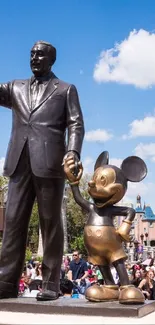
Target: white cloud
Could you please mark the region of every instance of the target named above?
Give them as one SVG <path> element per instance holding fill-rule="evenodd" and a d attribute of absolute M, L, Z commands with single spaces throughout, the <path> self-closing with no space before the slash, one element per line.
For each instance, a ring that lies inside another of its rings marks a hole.
<path fill-rule="evenodd" d="M 123 199 L 124 201 L 128 201 L 130 200 L 134 205 L 135 207 L 136 199 L 137 195 L 139 194 L 146 203 L 148 204 L 152 203 L 149 201 L 152 201 L 152 196 L 151 198 L 150 193 L 154 193 L 155 191 L 155 183 L 150 182 L 146 183 L 142 182 L 136 183 L 128 182 L 128 188 L 126 194 Z"/>
<path fill-rule="evenodd" d="M 109 162 L 110 165 L 112 165 L 116 166 L 120 168 L 122 161 L 122 159 L 118 158 L 111 158 Z"/>
<path fill-rule="evenodd" d="M 109 132 L 103 129 L 96 129 L 98 130 L 93 130 L 86 132 L 85 136 L 85 140 L 91 142 L 105 142 L 109 140 L 113 137 L 112 133 Z"/>
<path fill-rule="evenodd" d="M 93 158 L 92 158 L 88 156 L 87 158 L 86 156 L 83 162 L 83 166 L 85 167 L 89 167 L 88 166 L 93 164 L 94 161 Z"/>
<path fill-rule="evenodd" d="M 139 31 L 134 30 L 130 32 L 127 38 L 120 42 L 115 44 L 113 48 L 106 50 L 102 51 L 100 55 L 98 63 L 95 65 L 94 74 L 94 79 L 98 82 L 116 82 L 124 84 L 130 84 L 143 89 L 150 87 L 155 85 L 155 33 L 151 33 L 141 28 Z"/>
<path fill-rule="evenodd" d="M 84 170 L 85 175 L 86 174 L 91 174 L 89 173 L 93 174 L 94 168 L 95 163 L 96 159 L 94 160 L 92 157 L 88 156 L 87 157 L 86 156 L 82 162 Z M 112 158 L 109 160 L 109 164 L 112 165 L 119 167 L 120 167 L 121 163 L 122 163 L 122 159 L 118 158 Z"/>
<path fill-rule="evenodd" d="M 3 171 L 4 164 L 5 158 L 3 157 L 1 158 L 0 159 L 0 175 L 2 175 Z"/>
<path fill-rule="evenodd" d="M 148 116 L 143 119 L 139 120 L 134 120 L 129 126 L 130 129 L 128 134 L 122 136 L 122 139 L 126 140 L 127 139 L 139 137 L 146 136 L 155 136 L 155 116 Z"/>
<path fill-rule="evenodd" d="M 136 183 L 132 182 L 128 182 L 128 186 L 127 195 L 130 197 L 136 197 L 139 193 L 141 196 L 145 196 L 153 186 L 154 190 L 155 188 L 155 184 L 151 183 L 145 184 L 147 183 L 142 182 Z"/>
<path fill-rule="evenodd" d="M 142 143 L 139 143 L 134 150 L 134 154 L 144 159 L 149 158 L 153 161 L 155 162 L 155 143 L 150 143 L 146 144 Z"/>
<path fill-rule="evenodd" d="M 94 161 L 92 157 L 87 156 L 87 158 L 86 156 L 82 162 L 84 170 L 84 174 L 88 174 L 93 173 L 94 163 Z"/>

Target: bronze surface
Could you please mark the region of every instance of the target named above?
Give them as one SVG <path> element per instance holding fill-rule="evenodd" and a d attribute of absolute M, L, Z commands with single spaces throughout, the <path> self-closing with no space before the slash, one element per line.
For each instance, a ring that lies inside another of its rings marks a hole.
<path fill-rule="evenodd" d="M 129 207 L 113 205 L 121 200 L 126 192 L 128 181 L 134 181 L 139 182 L 146 176 L 147 172 L 145 162 L 141 159 L 134 156 L 126 158 L 125 161 L 120 168 L 113 165 L 109 165 L 109 155 L 107 151 L 103 151 L 97 158 L 94 169 L 94 174 L 91 181 L 88 184 L 88 191 L 93 200 L 91 202 L 84 199 L 81 194 L 77 185 L 72 186 L 72 191 L 76 202 L 86 211 L 88 218 L 84 230 L 84 240 L 86 248 L 88 252 L 88 260 L 93 264 L 98 266 L 106 285 L 111 285 L 115 283 L 111 271 L 111 265 L 112 263 L 118 275 L 121 286 L 127 286 L 120 291 L 120 303 L 129 304 L 133 302 L 137 304 L 138 302 L 143 303 L 144 298 L 141 293 L 129 285 L 130 282 L 124 261 L 127 257 L 122 246 L 122 241 L 130 241 L 130 231 L 132 223 L 135 217 L 135 210 Z M 97 287 L 88 288 L 86 294 L 87 299 L 93 301 L 103 301 L 107 299 L 113 299 L 114 297 L 112 293 L 114 289 L 107 287 Z M 115 229 L 113 219 L 116 216 L 126 217 L 118 229 Z"/>
<path fill-rule="evenodd" d="M 116 261 L 120 259 L 126 259 L 127 257 L 124 251 L 122 246 L 122 242 L 120 237 L 116 232 L 115 228 L 110 226 L 92 226 L 86 225 L 84 229 L 84 239 L 85 245 L 89 253 L 89 262 L 93 263 L 95 265 L 107 265 Z"/>
<path fill-rule="evenodd" d="M 120 287 L 119 302 L 122 304 L 135 304 L 141 303 L 142 305 L 145 301 L 145 298 L 141 290 L 131 285 L 127 286 L 124 286 Z"/>
<path fill-rule="evenodd" d="M 132 222 L 124 220 L 119 228 L 118 227 L 117 233 L 126 241 L 130 241 L 130 237 L 129 235 L 131 228 Z"/>
<path fill-rule="evenodd" d="M 96 301 L 100 302 L 105 301 L 111 301 L 118 300 L 119 296 L 119 287 L 116 285 L 105 285 L 101 286 L 97 285 L 93 285 L 87 289 L 85 295 L 86 299 L 90 301 Z"/>
<path fill-rule="evenodd" d="M 10 177 L 5 217 L 5 223 L 0 260 L 0 298 L 16 297 L 18 292 L 19 283 L 23 269 L 26 248 L 28 227 L 32 209 L 35 199 L 37 199 L 40 225 L 43 243 L 42 277 L 43 277 L 42 291 L 39 295 L 39 299 L 57 299 L 60 285 L 60 274 L 63 252 L 63 240 L 64 242 L 61 208 L 64 192 L 65 177 L 63 163 L 64 158 L 71 153 L 74 158 L 74 163 L 78 163 L 80 156 L 84 133 L 84 126 L 83 117 L 76 88 L 73 84 L 68 84 L 60 79 L 50 70 L 56 59 L 56 49 L 50 44 L 44 41 L 40 41 L 34 44 L 30 54 L 30 64 L 33 75 L 29 79 L 17 80 L 0 84 L 0 105 L 12 109 L 12 130 L 4 166 L 4 175 Z M 72 182 L 76 181 L 75 177 Z"/>
<path fill-rule="evenodd" d="M 123 186 L 122 184 L 116 183 L 116 173 L 114 169 L 109 167 L 103 168 L 105 167 L 100 167 L 95 170 L 92 180 L 88 183 L 89 187 L 88 186 L 88 191 L 91 196 L 91 197 L 95 199 L 95 204 L 99 207 L 103 207 L 107 205 L 113 204 L 119 201 L 124 195 L 126 190 Z M 100 201 L 99 203 L 97 200 L 98 198 Z"/>

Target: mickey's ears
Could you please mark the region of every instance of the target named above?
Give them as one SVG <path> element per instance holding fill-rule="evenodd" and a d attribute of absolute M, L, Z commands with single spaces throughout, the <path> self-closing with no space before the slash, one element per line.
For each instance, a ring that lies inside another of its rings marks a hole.
<path fill-rule="evenodd" d="M 95 164 L 94 169 L 95 170 L 99 167 L 103 166 L 104 165 L 108 165 L 109 161 L 109 155 L 108 151 L 105 151 L 101 153 L 97 159 Z"/>
<path fill-rule="evenodd" d="M 145 178 L 147 174 L 147 167 L 144 161 L 140 158 L 136 156 L 130 156 L 123 160 L 123 161 L 121 165 L 121 169 L 122 169 L 124 174 L 127 179 L 128 180 L 132 182 L 139 182 Z"/>

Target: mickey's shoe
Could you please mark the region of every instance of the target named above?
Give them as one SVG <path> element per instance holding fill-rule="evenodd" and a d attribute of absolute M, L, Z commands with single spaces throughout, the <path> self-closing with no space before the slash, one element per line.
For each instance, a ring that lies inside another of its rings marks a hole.
<path fill-rule="evenodd" d="M 87 289 L 85 293 L 85 296 L 87 300 L 91 301 L 102 302 L 118 300 L 119 296 L 119 292 L 118 287 L 117 285 L 105 285 L 101 286 L 97 285 L 93 285 Z"/>
<path fill-rule="evenodd" d="M 144 304 L 145 300 L 145 298 L 143 294 L 139 289 L 132 285 L 124 285 L 126 286 L 121 286 L 120 289 L 119 299 L 119 303 L 124 304 Z"/>

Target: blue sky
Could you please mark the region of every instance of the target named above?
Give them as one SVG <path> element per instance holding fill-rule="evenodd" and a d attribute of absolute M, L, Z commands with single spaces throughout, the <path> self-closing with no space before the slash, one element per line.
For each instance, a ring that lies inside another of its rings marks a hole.
<path fill-rule="evenodd" d="M 1 4 L 0 19 L 1 40 L 0 63 L 0 81 L 5 82 L 15 79 L 30 78 L 29 56 L 30 50 L 36 40 L 42 39 L 51 42 L 57 49 L 57 60 L 53 68 L 54 73 L 61 79 L 76 85 L 79 95 L 85 123 L 86 135 L 83 145 L 82 156 L 85 172 L 91 172 L 96 158 L 104 149 L 110 152 L 111 162 L 119 165 L 123 159 L 130 155 L 136 154 L 143 157 L 148 167 L 148 175 L 144 182 L 134 184 L 130 184 L 126 199 L 135 203 L 137 194 L 141 194 L 143 202 L 152 206 L 155 212 L 155 202 L 154 198 L 155 186 L 155 63 L 155 8 L 154 1 L 132 0 L 91 0 L 87 1 L 79 0 L 61 0 L 57 1 L 49 0 L 40 1 L 36 0 L 32 1 L 13 1 L 6 0 Z M 0 116 L 0 163 L 3 164 L 11 129 L 11 111 L 1 107 Z"/>

